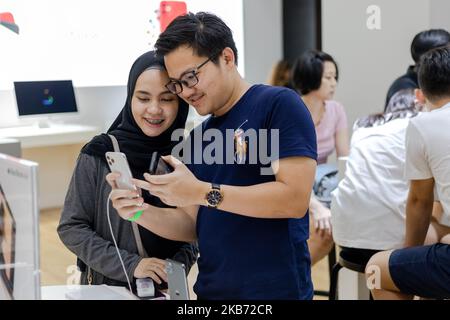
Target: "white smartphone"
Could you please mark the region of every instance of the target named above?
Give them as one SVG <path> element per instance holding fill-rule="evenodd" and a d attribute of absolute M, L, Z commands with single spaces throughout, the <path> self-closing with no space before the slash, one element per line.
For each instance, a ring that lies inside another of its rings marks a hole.
<path fill-rule="evenodd" d="M 170 300 L 190 300 L 185 268 L 185 264 L 170 259 L 166 259 L 166 268 L 168 280 L 168 285 Z"/>
<path fill-rule="evenodd" d="M 132 182 L 132 174 L 125 154 L 120 152 L 106 152 L 105 156 L 111 172 L 120 173 L 120 178 L 116 182 L 119 189 L 123 189 L 135 191 L 137 190 L 136 186 Z"/>

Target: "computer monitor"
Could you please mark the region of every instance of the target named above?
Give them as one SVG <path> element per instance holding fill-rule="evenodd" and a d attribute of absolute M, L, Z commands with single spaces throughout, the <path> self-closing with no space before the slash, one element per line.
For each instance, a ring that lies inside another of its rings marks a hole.
<path fill-rule="evenodd" d="M 71 80 L 59 80 L 55 81 L 18 81 L 14 82 L 15 93 L 19 117 L 28 116 L 47 116 L 59 114 L 77 113 L 78 111 L 73 85 Z"/>
<path fill-rule="evenodd" d="M 37 181 L 38 167 L 36 163 L 2 154 L 0 154 L 0 300 L 7 299 L 25 299 L 29 300 L 40 299 L 39 241 L 39 218 Z"/>

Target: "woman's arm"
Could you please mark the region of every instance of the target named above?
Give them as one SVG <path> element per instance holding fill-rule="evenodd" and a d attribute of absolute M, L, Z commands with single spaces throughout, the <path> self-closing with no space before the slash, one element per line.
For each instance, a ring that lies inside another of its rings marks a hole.
<path fill-rule="evenodd" d="M 73 253 L 87 265 L 109 278 L 125 282 L 126 278 L 120 263 L 116 250 L 112 241 L 103 238 L 98 233 L 95 224 L 107 223 L 106 212 L 107 199 L 103 198 L 103 190 L 96 190 L 101 181 L 97 181 L 99 167 L 95 157 L 90 156 L 80 153 L 69 187 L 66 197 L 60 221 L 57 229 L 60 239 L 66 246 Z M 128 277 L 132 279 L 136 267 L 142 258 L 139 255 L 120 249 L 121 255 L 127 270 Z M 124 227 L 123 223 L 114 212 L 110 212 L 111 220 L 115 229 Z M 97 212 L 98 208 L 105 209 L 101 212 Z M 96 195 L 101 196 L 96 202 Z M 112 206 L 109 211 L 113 211 Z M 107 224 L 104 228 L 108 228 Z"/>
<path fill-rule="evenodd" d="M 338 157 L 342 157 L 350 155 L 349 154 L 349 137 L 348 128 L 344 128 L 336 132 L 335 137 L 336 156 Z"/>
<path fill-rule="evenodd" d="M 344 108 L 342 104 L 338 103 L 336 105 L 336 115 L 337 119 L 335 135 L 335 139 L 336 157 L 341 157 L 348 156 L 350 147 L 349 140 L 349 134 L 347 116 Z"/>

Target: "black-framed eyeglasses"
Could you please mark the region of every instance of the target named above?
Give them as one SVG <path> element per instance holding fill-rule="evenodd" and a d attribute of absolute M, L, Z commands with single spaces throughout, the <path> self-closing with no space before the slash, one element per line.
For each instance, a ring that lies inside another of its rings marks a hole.
<path fill-rule="evenodd" d="M 170 79 L 168 83 L 165 86 L 171 93 L 176 94 L 180 94 L 183 90 L 183 86 L 189 88 L 191 88 L 195 86 L 199 81 L 198 76 L 197 78 L 198 73 L 198 70 L 214 58 L 217 55 L 213 55 L 192 70 L 184 73 L 179 80 L 175 79 Z"/>

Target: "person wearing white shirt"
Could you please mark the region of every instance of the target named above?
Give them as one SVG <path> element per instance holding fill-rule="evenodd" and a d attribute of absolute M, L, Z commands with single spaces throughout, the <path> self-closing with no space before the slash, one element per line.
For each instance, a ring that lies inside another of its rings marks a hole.
<path fill-rule="evenodd" d="M 421 106 L 416 106 L 414 93 L 414 89 L 405 89 L 396 93 L 390 100 L 385 113 L 372 115 L 359 119 L 355 124 L 351 142 L 351 151 L 347 161 L 347 167 L 345 175 L 333 193 L 332 211 L 333 238 L 340 247 L 375 250 L 386 250 L 402 247 L 405 239 L 405 212 L 408 189 L 408 182 L 403 176 L 405 160 L 405 132 L 411 117 L 416 117 Z"/>
<path fill-rule="evenodd" d="M 374 299 L 412 299 L 415 295 L 427 298 L 450 299 L 450 244 L 441 243 L 447 241 L 448 233 L 441 236 L 440 243 L 424 246 L 424 241 L 431 218 L 434 200 L 438 199 L 442 207 L 441 224 L 449 226 L 450 204 L 450 133 L 448 129 L 450 125 L 450 46 L 432 49 L 421 58 L 419 73 L 419 85 L 421 89 L 416 91 L 417 99 L 425 104 L 431 112 L 423 114 L 410 121 L 406 136 L 406 153 L 405 176 L 410 182 L 410 186 L 406 209 L 406 225 L 405 248 L 377 253 L 371 259 L 366 268 L 366 274 Z"/>

